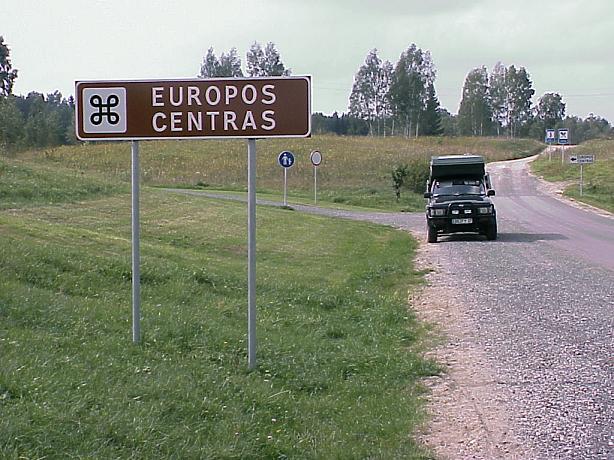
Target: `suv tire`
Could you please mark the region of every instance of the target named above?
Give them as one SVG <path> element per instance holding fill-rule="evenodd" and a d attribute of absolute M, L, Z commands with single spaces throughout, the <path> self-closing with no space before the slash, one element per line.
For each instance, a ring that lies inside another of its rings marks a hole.
<path fill-rule="evenodd" d="M 437 230 L 433 227 L 429 225 L 427 225 L 427 239 L 428 243 L 436 243 L 437 241 Z"/>
<path fill-rule="evenodd" d="M 486 229 L 486 238 L 491 241 L 493 241 L 497 239 L 497 226 L 496 221 Z"/>

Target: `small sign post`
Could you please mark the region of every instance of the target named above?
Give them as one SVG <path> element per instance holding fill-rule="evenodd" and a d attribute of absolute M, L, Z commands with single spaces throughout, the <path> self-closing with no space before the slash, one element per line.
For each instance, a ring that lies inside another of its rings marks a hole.
<path fill-rule="evenodd" d="M 545 143 L 549 146 L 548 150 L 549 156 L 549 161 L 551 161 L 552 151 L 553 150 L 549 147 L 551 146 L 555 143 L 556 139 L 556 131 L 553 129 L 546 129 L 545 132 Z"/>
<path fill-rule="evenodd" d="M 314 204 L 317 204 L 317 170 L 322 161 L 322 156 L 320 151 L 318 150 L 313 150 L 310 155 L 310 159 L 312 164 L 314 168 Z"/>
<path fill-rule="evenodd" d="M 558 143 L 560 147 L 561 155 L 561 163 L 564 164 L 564 150 L 563 146 L 569 144 L 569 130 L 565 128 L 560 128 L 562 129 L 558 129 L 557 134 Z"/>
<path fill-rule="evenodd" d="M 274 137 L 309 137 L 311 133 L 311 76 L 292 76 L 286 77 L 230 78 L 167 80 L 95 81 L 76 81 L 75 121 L 77 138 L 84 141 L 132 140 L 132 235 L 133 343 L 140 342 L 140 258 L 139 221 L 139 140 L 178 139 L 241 138 L 247 139 L 248 169 L 248 369 L 254 370 L 256 362 L 256 139 Z"/>
<path fill-rule="evenodd" d="M 278 163 L 283 167 L 284 175 L 284 182 L 283 205 L 287 207 L 287 170 L 294 165 L 294 156 L 292 152 L 288 151 L 284 151 L 279 154 L 278 159 Z"/>
<path fill-rule="evenodd" d="M 569 157 L 569 162 L 572 164 L 580 164 L 580 186 L 579 184 L 580 196 L 584 195 L 583 194 L 583 164 L 590 164 L 594 163 L 595 159 L 595 155 L 591 154 L 585 154 L 583 155 L 573 155 Z"/>
<path fill-rule="evenodd" d="M 138 141 L 132 141 L 131 146 L 131 191 L 132 211 L 131 216 L 132 238 L 132 315 L 133 337 L 133 343 L 140 343 L 140 241 L 139 194 L 140 184 L 139 151 L 139 145 Z"/>

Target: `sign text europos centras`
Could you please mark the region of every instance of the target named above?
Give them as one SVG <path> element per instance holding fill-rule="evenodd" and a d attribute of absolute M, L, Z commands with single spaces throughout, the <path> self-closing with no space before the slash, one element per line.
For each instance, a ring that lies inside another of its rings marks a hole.
<path fill-rule="evenodd" d="M 307 76 L 289 77 L 233 78 L 176 80 L 112 81 L 86 81 L 76 82 L 76 117 L 77 137 L 82 140 L 133 140 L 158 139 L 215 138 L 309 137 L 311 130 L 311 79 Z"/>

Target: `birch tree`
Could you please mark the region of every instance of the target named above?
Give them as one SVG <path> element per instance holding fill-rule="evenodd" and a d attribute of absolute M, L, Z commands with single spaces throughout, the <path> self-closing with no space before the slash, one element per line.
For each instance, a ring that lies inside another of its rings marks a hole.
<path fill-rule="evenodd" d="M 436 71 L 429 51 L 424 52 L 413 43 L 401 55 L 393 73 L 389 94 L 395 116 L 405 123 L 405 134 L 409 137 L 413 133 L 418 136 L 420 125 L 420 118 L 423 113 L 429 98 L 429 87 L 434 83 Z"/>
<path fill-rule="evenodd" d="M 458 116 L 458 124 L 461 134 L 481 136 L 489 133 L 493 115 L 489 94 L 488 73 L 486 67 L 481 67 L 471 70 L 465 80 Z"/>

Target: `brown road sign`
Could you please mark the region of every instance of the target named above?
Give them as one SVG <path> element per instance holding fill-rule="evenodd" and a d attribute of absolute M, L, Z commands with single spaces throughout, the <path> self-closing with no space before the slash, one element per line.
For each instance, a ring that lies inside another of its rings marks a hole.
<path fill-rule="evenodd" d="M 311 79 L 307 76 L 288 77 L 236 78 L 173 80 L 115 81 L 76 81 L 76 125 L 77 137 L 82 140 L 133 140 L 158 139 L 216 138 L 309 137 L 311 130 Z"/>

